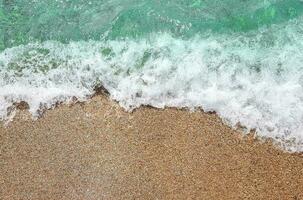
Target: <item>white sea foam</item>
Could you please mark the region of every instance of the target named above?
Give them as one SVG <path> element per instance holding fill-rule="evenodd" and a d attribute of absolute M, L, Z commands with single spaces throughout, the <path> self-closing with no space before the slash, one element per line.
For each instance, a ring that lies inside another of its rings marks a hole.
<path fill-rule="evenodd" d="M 14 103 L 24 101 L 29 104 L 31 113 L 36 116 L 44 109 L 53 107 L 57 102 L 70 102 L 74 97 L 82 101 L 90 97 L 94 92 L 94 87 L 101 84 L 109 91 L 111 98 L 116 100 L 128 111 L 143 105 L 150 105 L 158 108 L 171 107 L 181 107 L 196 108 L 201 107 L 206 111 L 216 111 L 230 126 L 244 125 L 248 130 L 255 129 L 259 136 L 272 138 L 286 148 L 293 151 L 303 151 L 303 55 L 302 51 L 303 39 L 299 32 L 278 31 L 282 28 L 278 27 L 273 30 L 243 35 L 200 37 L 188 40 L 176 39 L 167 34 L 155 34 L 151 39 L 98 42 L 94 41 L 84 42 L 73 42 L 66 44 L 50 41 L 39 44 L 30 44 L 8 49 L 0 54 L 0 118 L 5 121 L 12 115 L 14 108 Z"/>

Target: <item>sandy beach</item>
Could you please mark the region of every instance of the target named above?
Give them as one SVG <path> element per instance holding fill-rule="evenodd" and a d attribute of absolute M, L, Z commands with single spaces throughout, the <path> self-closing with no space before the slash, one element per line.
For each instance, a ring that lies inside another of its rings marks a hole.
<path fill-rule="evenodd" d="M 14 121 L 5 126 L 2 122 L 0 126 L 0 199 L 5 200 L 20 199 L 61 199 L 83 199 L 87 200 L 102 199 L 303 199 L 303 157 L 298 154 L 287 153 L 275 147 L 269 142 L 261 142 L 251 137 L 244 137 L 224 124 L 215 114 L 205 113 L 201 111 L 191 112 L 172 108 L 161 110 L 147 107 L 138 109 L 131 113 L 126 112 L 116 103 L 109 100 L 105 95 L 98 95 L 86 103 L 79 103 L 71 106 L 62 105 L 55 109 L 47 111 L 40 119 L 34 121 L 26 110 L 18 111 Z"/>

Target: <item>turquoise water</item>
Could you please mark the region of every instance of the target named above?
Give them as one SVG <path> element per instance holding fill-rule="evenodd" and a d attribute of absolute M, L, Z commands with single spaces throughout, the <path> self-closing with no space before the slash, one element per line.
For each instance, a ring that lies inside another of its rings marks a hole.
<path fill-rule="evenodd" d="M 0 11 L 0 29 L 1 33 L 0 48 L 3 49 L 14 46 L 31 42 L 53 40 L 64 42 L 87 40 L 113 39 L 130 37 L 135 38 L 146 37 L 148 34 L 156 32 L 168 32 L 177 37 L 185 38 L 192 37 L 198 34 L 204 35 L 210 32 L 220 33 L 241 32 L 245 32 L 274 24 L 283 23 L 302 15 L 303 11 L 303 3 L 298 0 L 256 0 L 252 1 L 244 0 L 131 0 L 62 0 L 58 1 L 50 0 L 30 0 L 26 1 L 22 0 L 1 0 Z"/>
<path fill-rule="evenodd" d="M 120 0 L 27 0 L 0 0 L 0 120 L 12 120 L 16 110 L 15 103 L 23 101 L 27 102 L 34 117 L 38 117 L 46 109 L 52 108 L 59 102 L 68 103 L 88 100 L 94 93 L 96 87 L 103 86 L 109 91 L 111 98 L 119 102 L 126 110 L 131 111 L 143 105 L 150 105 L 158 108 L 173 107 L 194 109 L 201 108 L 205 111 L 215 111 L 229 126 L 236 127 L 242 124 L 248 131 L 255 130 L 260 137 L 272 138 L 284 148 L 294 151 L 303 151 L 303 2 L 298 0 Z"/>

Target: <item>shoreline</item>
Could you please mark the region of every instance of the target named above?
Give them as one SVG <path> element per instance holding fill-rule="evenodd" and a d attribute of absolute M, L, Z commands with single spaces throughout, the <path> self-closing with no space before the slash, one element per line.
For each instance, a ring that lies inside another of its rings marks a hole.
<path fill-rule="evenodd" d="M 199 110 L 190 112 L 183 109 L 167 108 L 162 110 L 148 107 L 137 108 L 131 113 L 125 112 L 117 103 L 110 100 L 103 91 L 98 92 L 87 102 L 70 105 L 60 105 L 52 110 L 47 110 L 38 120 L 34 121 L 26 110 L 19 110 L 13 121 L 4 127 L 0 122 L 0 182 L 3 186 L 0 190 L 0 199 L 131 199 L 135 198 L 154 199 L 181 199 L 185 198 L 222 199 L 270 199 L 274 198 L 285 199 L 303 199 L 303 156 L 298 153 L 288 153 L 279 149 L 269 141 L 262 142 L 251 136 L 246 136 L 223 124 L 222 120 L 214 113 L 205 113 Z"/>

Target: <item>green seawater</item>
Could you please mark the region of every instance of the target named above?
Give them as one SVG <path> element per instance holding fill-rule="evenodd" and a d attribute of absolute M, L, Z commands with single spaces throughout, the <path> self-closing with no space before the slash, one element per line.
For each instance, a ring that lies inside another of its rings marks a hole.
<path fill-rule="evenodd" d="M 41 42 L 49 40 L 54 40 L 66 43 L 71 41 L 94 40 L 111 40 L 127 38 L 142 38 L 147 37 L 152 33 L 164 32 L 178 38 L 188 38 L 198 35 L 205 35 L 213 33 L 220 34 L 238 33 L 247 32 L 293 20 L 301 16 L 303 12 L 303 3 L 299 0 L 0 0 L 0 50 L 19 45 L 35 42 Z"/>

